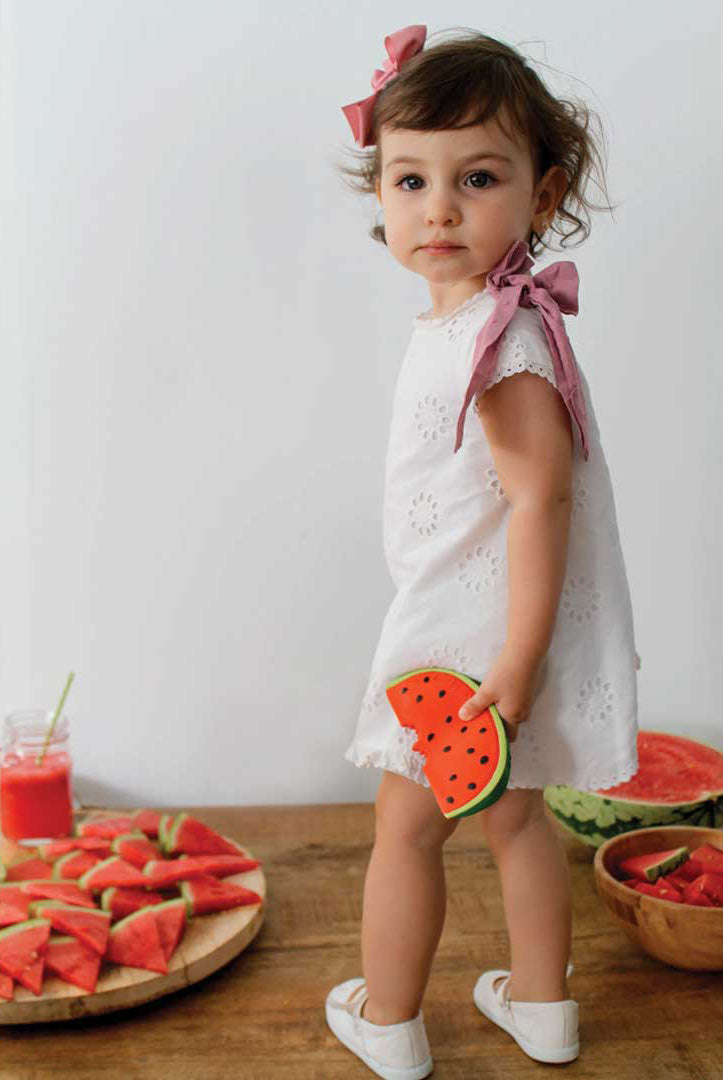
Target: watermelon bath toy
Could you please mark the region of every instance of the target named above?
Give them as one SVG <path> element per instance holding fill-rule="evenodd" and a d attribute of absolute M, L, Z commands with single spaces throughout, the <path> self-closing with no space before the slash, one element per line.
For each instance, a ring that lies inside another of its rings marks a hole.
<path fill-rule="evenodd" d="M 479 688 L 479 681 L 455 670 L 432 667 L 410 671 L 390 681 L 386 687 L 386 694 L 401 726 L 415 730 L 418 737 L 412 748 L 427 759 L 423 769 L 441 811 L 447 819 L 471 815 L 484 809 L 499 799 L 507 787 L 511 764 L 510 746 L 504 724 L 494 704 L 472 719 L 462 720 L 458 714 L 460 708 Z"/>

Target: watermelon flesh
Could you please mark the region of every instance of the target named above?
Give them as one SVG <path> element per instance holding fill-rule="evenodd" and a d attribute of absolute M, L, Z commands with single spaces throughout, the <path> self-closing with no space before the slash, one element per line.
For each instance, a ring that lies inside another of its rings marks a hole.
<path fill-rule="evenodd" d="M 387 683 L 386 694 L 401 726 L 416 731 L 418 738 L 411 748 L 426 757 L 423 769 L 441 811 L 447 819 L 476 814 L 499 799 L 507 787 L 511 764 L 510 746 L 504 725 L 494 704 L 472 719 L 462 721 L 458 714 L 460 708 L 479 688 L 479 682 L 457 671 L 440 668 L 423 668 L 408 672 Z"/>
<path fill-rule="evenodd" d="M 55 936 L 49 940 L 44 958 L 46 970 L 65 981 L 91 993 L 95 991 L 98 979 L 101 962 L 101 955 L 74 936 Z"/>
<path fill-rule="evenodd" d="M 177 947 L 184 932 L 187 919 L 187 906 L 183 896 L 162 902 L 150 909 L 154 915 L 159 933 L 161 946 L 166 962 L 170 960 Z"/>
<path fill-rule="evenodd" d="M 99 891 L 109 886 L 140 886 L 146 884 L 147 880 L 138 868 L 128 863 L 117 855 L 112 855 L 87 871 L 79 880 L 79 887 L 86 889 Z"/>
<path fill-rule="evenodd" d="M 689 857 L 689 849 L 685 846 L 673 849 L 630 857 L 621 861 L 619 870 L 628 877 L 633 877 L 645 882 L 653 883 L 663 874 L 676 868 Z"/>
<path fill-rule="evenodd" d="M 168 815 L 164 828 L 159 831 L 160 846 L 164 854 L 169 856 L 179 854 L 224 854 L 239 855 L 238 847 L 185 811 L 178 815 L 171 821 Z"/>
<path fill-rule="evenodd" d="M 45 879 L 51 879 L 53 871 L 53 864 L 37 857 L 30 857 L 19 862 L 7 868 L 6 880 L 9 882 L 17 881 Z"/>
<path fill-rule="evenodd" d="M 14 996 L 14 985 L 12 977 L 0 972 L 0 999 L 12 1001 Z"/>
<path fill-rule="evenodd" d="M 21 890 L 28 896 L 34 899 L 54 899 L 83 907 L 95 908 L 95 903 L 89 893 L 73 883 L 48 882 L 42 881 L 24 881 L 20 886 Z"/>
<path fill-rule="evenodd" d="M 134 823 L 133 827 L 139 829 L 149 837 L 154 838 L 158 836 L 160 822 L 163 815 L 159 812 L 147 809 L 139 809 L 132 814 L 131 817 Z"/>
<path fill-rule="evenodd" d="M 243 905 L 248 905 L 262 902 L 262 898 L 253 890 L 228 882 L 221 881 L 210 875 L 202 875 L 180 883 L 181 894 L 186 902 L 189 915 L 203 915 Z"/>
<path fill-rule="evenodd" d="M 115 837 L 112 843 L 112 850 L 128 863 L 141 870 L 149 860 L 162 858 L 159 847 L 143 834 L 126 833 Z"/>
<path fill-rule="evenodd" d="M 111 818 L 105 818 L 91 819 L 75 824 L 75 835 L 79 837 L 97 837 L 110 840 L 121 834 L 130 832 L 134 826 L 133 819 L 128 815 Z"/>
<path fill-rule="evenodd" d="M 89 851 L 98 855 L 102 858 L 110 854 L 111 840 L 97 837 L 71 837 L 50 841 L 39 845 L 38 850 L 42 859 L 51 862 L 55 860 L 60 856 L 67 854 L 73 851 Z"/>
<path fill-rule="evenodd" d="M 87 851 L 71 851 L 56 859 L 53 868 L 52 880 L 76 880 L 92 867 L 98 864 L 101 860 L 97 854 Z"/>
<path fill-rule="evenodd" d="M 604 790 L 586 791 L 563 785 L 549 785 L 544 790 L 545 802 L 561 826 L 577 837 L 581 842 L 597 847 L 612 837 L 628 831 L 664 825 L 684 825 L 723 828 L 723 752 L 698 741 L 676 735 L 647 731 L 637 731 L 638 771 L 631 780 Z"/>
<path fill-rule="evenodd" d="M 10 925 L 24 921 L 28 918 L 30 899 L 22 890 L 20 885 L 5 885 L 0 886 L 0 927 Z"/>
<path fill-rule="evenodd" d="M 98 910 L 91 911 L 71 905 L 65 905 L 58 901 L 34 901 L 31 906 L 34 915 L 48 919 L 53 930 L 76 937 L 88 947 L 102 955 L 106 952 L 111 920 L 110 912 Z"/>
<path fill-rule="evenodd" d="M 107 887 L 101 894 L 101 908 L 109 911 L 113 921 L 124 917 L 144 907 L 148 907 L 164 902 L 165 898 L 161 893 L 150 889 L 135 887 Z"/>
<path fill-rule="evenodd" d="M 158 927 L 152 909 L 144 908 L 129 915 L 118 922 L 111 928 L 106 956 L 108 960 L 114 963 L 156 972 L 167 975 L 168 967 L 161 944 Z"/>
<path fill-rule="evenodd" d="M 723 851 L 710 844 L 705 844 L 691 852 L 685 846 L 628 858 L 620 861 L 615 874 L 631 875 L 622 879 L 621 883 L 638 891 L 661 899 L 709 907 L 723 907 L 723 872 L 706 869 L 706 865 L 723 868 Z"/>
<path fill-rule="evenodd" d="M 48 919 L 34 918 L 17 925 L 0 930 L 0 970 L 19 982 L 33 993 L 39 995 L 41 990 L 44 961 L 43 956 L 46 950 L 51 928 Z"/>

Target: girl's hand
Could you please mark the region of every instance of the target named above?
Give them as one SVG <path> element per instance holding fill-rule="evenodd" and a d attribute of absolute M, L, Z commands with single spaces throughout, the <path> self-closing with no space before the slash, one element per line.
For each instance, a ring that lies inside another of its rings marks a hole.
<path fill-rule="evenodd" d="M 500 654 L 475 693 L 461 708 L 458 715 L 464 720 L 471 719 L 488 708 L 491 704 L 495 705 L 505 725 L 509 741 L 514 742 L 517 737 L 517 725 L 527 720 L 534 700 L 544 658 L 535 663 L 514 658 L 503 650 Z"/>

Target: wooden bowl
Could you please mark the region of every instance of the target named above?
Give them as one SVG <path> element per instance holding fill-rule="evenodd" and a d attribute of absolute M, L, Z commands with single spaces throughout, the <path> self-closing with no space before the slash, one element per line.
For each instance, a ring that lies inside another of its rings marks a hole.
<path fill-rule="evenodd" d="M 647 953 L 673 967 L 694 971 L 723 971 L 723 908 L 705 908 L 658 898 L 637 892 L 614 877 L 618 865 L 625 858 L 686 845 L 691 852 L 706 843 L 723 850 L 723 829 L 681 826 L 661 826 L 631 831 L 609 839 L 596 850 L 593 863 L 595 882 L 598 893 L 613 919 L 628 937 Z"/>

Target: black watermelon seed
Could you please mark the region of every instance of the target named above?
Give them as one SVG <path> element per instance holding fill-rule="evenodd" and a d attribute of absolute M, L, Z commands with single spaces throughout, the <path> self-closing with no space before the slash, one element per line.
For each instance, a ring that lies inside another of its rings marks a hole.
<path fill-rule="evenodd" d="M 429 675 L 425 676 L 424 677 L 424 682 L 429 682 Z"/>
<path fill-rule="evenodd" d="M 476 784 L 473 782 L 472 782 L 467 785 L 469 790 L 473 790 L 476 788 Z"/>
<path fill-rule="evenodd" d="M 474 751 L 474 747 L 469 747 L 466 752 L 469 753 L 473 753 Z"/>
<path fill-rule="evenodd" d="M 489 757 L 487 755 L 483 755 L 480 759 L 480 764 L 485 764 L 489 761 Z"/>
<path fill-rule="evenodd" d="M 452 781 L 457 779 L 457 774 L 452 774 L 449 779 Z"/>
<path fill-rule="evenodd" d="M 467 725 L 466 725 L 461 728 L 461 732 L 464 733 L 467 731 Z"/>
<path fill-rule="evenodd" d="M 449 795 L 446 799 L 447 802 L 450 803 L 454 802 L 454 798 L 450 796 Z"/>
<path fill-rule="evenodd" d="M 452 716 L 450 715 L 451 716 L 447 716 L 445 720 L 446 723 L 451 723 L 452 721 Z"/>
<path fill-rule="evenodd" d="M 431 741 L 434 737 L 434 733 L 429 733 L 427 736 L 428 741 Z"/>
<path fill-rule="evenodd" d="M 440 690 L 439 693 L 439 697 L 441 698 L 445 696 L 446 694 L 446 690 Z"/>
<path fill-rule="evenodd" d="M 479 729 L 479 733 L 482 734 L 486 732 L 486 727 L 483 727 Z"/>
<path fill-rule="evenodd" d="M 447 752 L 451 750 L 451 746 L 447 746 L 443 748 L 443 752 Z"/>
<path fill-rule="evenodd" d="M 401 692 L 405 695 L 408 691 L 408 687 L 403 687 Z"/>
<path fill-rule="evenodd" d="M 423 699 L 423 695 L 419 694 L 416 698 L 416 702 L 421 702 Z"/>

